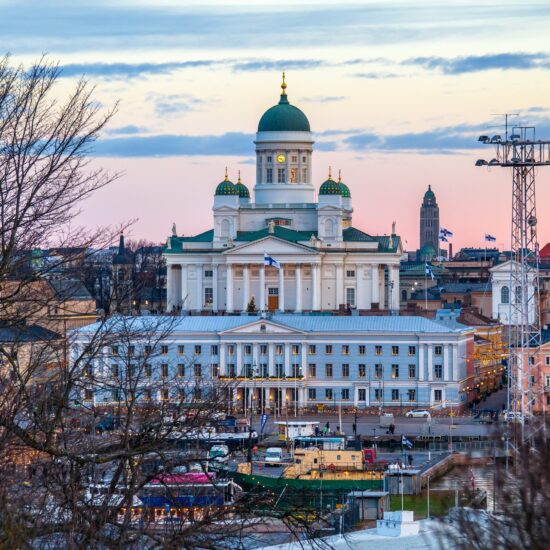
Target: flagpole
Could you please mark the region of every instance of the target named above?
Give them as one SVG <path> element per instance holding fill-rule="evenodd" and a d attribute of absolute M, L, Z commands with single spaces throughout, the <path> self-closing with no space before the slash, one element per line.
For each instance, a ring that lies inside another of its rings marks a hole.
<path fill-rule="evenodd" d="M 425 308 L 426 312 L 428 310 L 427 305 L 427 269 L 425 268 L 425 304 Z"/>

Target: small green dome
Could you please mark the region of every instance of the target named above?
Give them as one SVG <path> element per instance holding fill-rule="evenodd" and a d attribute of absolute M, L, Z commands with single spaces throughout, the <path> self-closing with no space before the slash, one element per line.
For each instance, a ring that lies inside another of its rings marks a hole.
<path fill-rule="evenodd" d="M 233 183 L 229 180 L 227 174 L 227 170 L 226 172 L 225 179 L 221 182 L 220 182 L 216 188 L 215 194 L 216 196 L 233 195 L 239 195 L 239 191 Z"/>
<path fill-rule="evenodd" d="M 343 198 L 351 198 L 351 195 L 349 187 L 339 179 L 338 183 L 340 187 L 341 191 L 341 194 Z"/>
<path fill-rule="evenodd" d="M 424 197 L 425 200 L 430 200 L 435 201 L 435 195 L 433 191 L 431 189 L 431 185 L 429 185 L 428 189 L 425 194 Z"/>
<path fill-rule="evenodd" d="M 282 92 L 279 103 L 266 111 L 260 119 L 257 132 L 280 131 L 297 131 L 310 132 L 310 124 L 305 114 L 298 108 L 289 104 L 288 98 L 286 94 L 286 85 L 283 72 L 283 82 L 281 86 Z"/>
<path fill-rule="evenodd" d="M 240 198 L 250 198 L 250 193 L 247 187 L 241 182 L 240 172 L 239 170 L 239 175 L 237 184 L 234 186 Z"/>
<path fill-rule="evenodd" d="M 333 180 L 329 173 L 329 178 L 322 184 L 319 191 L 319 195 L 342 195 L 342 189 L 339 183 Z"/>

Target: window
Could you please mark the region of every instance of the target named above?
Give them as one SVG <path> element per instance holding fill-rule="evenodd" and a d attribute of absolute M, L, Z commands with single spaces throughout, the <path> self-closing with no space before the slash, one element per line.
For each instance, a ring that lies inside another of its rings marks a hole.
<path fill-rule="evenodd" d="M 311 378 L 315 378 L 316 376 L 316 364 L 309 364 L 309 377 Z"/>
<path fill-rule="evenodd" d="M 382 364 L 376 364 L 375 367 L 375 378 L 377 379 L 381 379 L 383 376 L 383 368 Z"/>
<path fill-rule="evenodd" d="M 293 155 L 291 158 L 291 162 L 296 163 L 298 162 L 298 157 L 297 155 Z"/>
<path fill-rule="evenodd" d="M 133 356 L 135 352 L 135 346 L 133 345 L 129 345 L 128 348 L 128 356 Z"/>
<path fill-rule="evenodd" d="M 345 355 L 349 355 L 349 345 L 343 345 L 342 348 L 342 354 Z"/>
<path fill-rule="evenodd" d="M 348 387 L 341 390 L 341 396 L 342 400 L 349 400 L 350 396 Z"/>
<path fill-rule="evenodd" d="M 227 363 L 227 368 L 228 376 L 232 378 L 235 378 L 236 376 L 236 367 L 234 363 L 229 363 L 228 365 Z"/>
<path fill-rule="evenodd" d="M 185 364 L 178 364 L 178 376 L 180 377 L 184 377 L 185 375 Z"/>
<path fill-rule="evenodd" d="M 358 391 L 358 400 L 361 401 L 366 401 L 366 389 L 362 388 L 361 387 Z"/>
<path fill-rule="evenodd" d="M 269 166 L 266 170 L 266 183 L 273 183 L 273 169 L 270 167 Z M 269 156 L 268 158 L 270 158 Z"/>
<path fill-rule="evenodd" d="M 248 356 L 252 355 L 252 346 L 250 345 L 245 345 L 244 348 L 244 355 Z"/>
<path fill-rule="evenodd" d="M 347 288 L 346 289 L 346 305 L 351 306 L 355 306 L 355 288 L 349 287 Z"/>
<path fill-rule="evenodd" d="M 305 162 L 303 163 L 307 162 L 307 158 L 306 156 L 302 156 L 302 162 Z"/>
<path fill-rule="evenodd" d="M 284 352 L 284 346 L 279 344 L 275 346 L 275 354 L 279 356 L 282 356 Z"/>
<path fill-rule="evenodd" d="M 530 356 L 528 361 L 529 365 L 534 365 L 535 363 L 535 358 L 534 356 Z"/>
<path fill-rule="evenodd" d="M 143 397 L 146 401 L 150 401 L 151 399 L 151 390 L 147 388 L 143 390 Z"/>
<path fill-rule="evenodd" d="M 399 401 L 399 389 L 392 389 L 391 392 L 391 397 L 392 401 Z"/>
<path fill-rule="evenodd" d="M 162 364 L 161 367 L 161 375 L 163 378 L 167 378 L 168 376 L 168 364 Z"/>
<path fill-rule="evenodd" d="M 391 377 L 394 379 L 399 378 L 399 365 L 397 364 L 392 364 L 392 366 Z"/>
<path fill-rule="evenodd" d="M 358 374 L 360 378 L 362 378 L 366 377 L 366 365 L 364 364 L 359 364 L 358 369 Z"/>
<path fill-rule="evenodd" d="M 84 393 L 84 400 L 89 401 L 93 400 L 93 391 L 90 389 L 86 389 Z"/>
<path fill-rule="evenodd" d="M 408 349 L 408 354 L 409 356 L 413 356 L 416 355 L 416 346 L 409 346 Z"/>
<path fill-rule="evenodd" d="M 213 270 L 205 270 L 204 273 L 204 277 L 207 278 L 212 278 L 213 276 Z"/>
<path fill-rule="evenodd" d="M 316 400 L 316 389 L 314 388 L 309 388 L 308 391 L 308 399 L 312 400 Z"/>
<path fill-rule="evenodd" d="M 84 369 L 84 375 L 89 378 L 91 378 L 93 375 L 93 368 L 91 364 L 86 364 L 85 368 Z"/>
<path fill-rule="evenodd" d="M 181 388 L 179 389 L 178 390 L 178 397 L 180 401 L 185 401 L 186 395 L 185 389 Z"/>
<path fill-rule="evenodd" d="M 119 374 L 119 369 L 118 365 L 114 364 L 111 367 L 111 376 L 114 378 L 118 378 Z"/>
<path fill-rule="evenodd" d="M 178 353 L 179 355 L 183 355 L 185 352 L 185 346 L 183 345 L 178 345 Z"/>
<path fill-rule="evenodd" d="M 434 375 L 435 379 L 441 379 L 442 377 L 442 365 L 435 365 L 434 368 Z"/>
<path fill-rule="evenodd" d="M 284 365 L 280 363 L 277 363 L 275 366 L 275 371 L 276 377 L 281 378 L 283 378 L 285 375 L 284 369 Z"/>
<path fill-rule="evenodd" d="M 152 375 L 152 368 L 150 364 L 145 364 L 144 370 L 145 376 L 145 377 L 150 378 Z"/>
<path fill-rule="evenodd" d="M 300 351 L 300 346 L 298 345 L 292 345 L 292 355 L 299 355 Z"/>
<path fill-rule="evenodd" d="M 333 390 L 330 388 L 326 389 L 325 390 L 325 396 L 326 400 L 332 400 L 333 398 Z"/>
<path fill-rule="evenodd" d="M 269 163 L 273 162 L 272 161 L 272 157 L 273 156 L 269 155 L 266 157 L 266 161 Z"/>
<path fill-rule="evenodd" d="M 167 401 L 169 398 L 169 393 L 168 389 L 161 389 L 161 394 L 160 396 L 162 401 Z"/>
<path fill-rule="evenodd" d="M 382 389 L 377 388 L 376 390 L 375 388 L 375 400 L 380 401 L 382 401 L 383 396 Z"/>
<path fill-rule="evenodd" d="M 201 364 L 195 364 L 194 367 L 194 376 L 197 378 L 201 378 L 202 376 L 202 368 Z"/>
<path fill-rule="evenodd" d="M 399 346 L 392 346 L 392 355 L 395 356 L 399 355 Z"/>
<path fill-rule="evenodd" d="M 380 345 L 376 345 L 375 348 L 375 355 L 379 356 L 382 355 L 382 346 Z"/>
<path fill-rule="evenodd" d="M 501 303 L 504 304 L 509 304 L 510 302 L 510 294 L 509 287 L 504 285 L 501 289 Z"/>
<path fill-rule="evenodd" d="M 264 344 L 263 344 L 259 346 L 260 351 L 260 355 L 264 355 L 264 356 L 268 354 L 268 346 Z"/>
<path fill-rule="evenodd" d="M 355 276 L 355 270 L 346 270 L 346 277 L 349 278 L 354 278 Z"/>
<path fill-rule="evenodd" d="M 202 352 L 202 347 L 199 345 L 195 345 L 195 355 L 200 355 Z"/>
<path fill-rule="evenodd" d="M 111 395 L 112 401 L 119 401 L 120 399 L 120 391 L 117 389 L 115 389 L 111 391 Z"/>
<path fill-rule="evenodd" d="M 407 391 L 408 395 L 408 401 L 416 401 L 416 391 L 415 389 L 411 389 Z"/>
<path fill-rule="evenodd" d="M 235 346 L 233 345 L 228 345 L 227 348 L 227 353 L 229 356 L 233 356 L 235 353 Z"/>
<path fill-rule="evenodd" d="M 438 402 L 442 401 L 442 390 L 440 389 L 435 389 L 434 392 L 434 401 Z"/>
<path fill-rule="evenodd" d="M 144 351 L 145 355 L 149 355 L 152 351 L 152 346 L 150 345 L 145 345 L 144 347 Z"/>
<path fill-rule="evenodd" d="M 342 364 L 342 377 L 346 378 L 349 377 L 349 364 Z"/>
<path fill-rule="evenodd" d="M 292 377 L 294 378 L 298 378 L 300 375 L 301 377 L 301 371 L 300 364 L 296 363 L 295 362 L 292 366 Z"/>
<path fill-rule="evenodd" d="M 211 348 L 211 355 L 218 355 L 218 345 L 212 345 Z"/>
<path fill-rule="evenodd" d="M 365 355 L 366 351 L 366 346 L 364 345 L 359 345 L 358 349 L 359 355 Z"/>
<path fill-rule="evenodd" d="M 442 354 L 442 346 L 436 346 L 438 345 L 434 346 L 434 355 L 439 356 L 443 355 Z"/>
<path fill-rule="evenodd" d="M 277 171 L 277 179 L 278 183 L 285 183 L 286 179 L 286 177 L 285 168 L 278 168 Z"/>
<path fill-rule="evenodd" d="M 204 290 L 204 304 L 207 305 L 212 305 L 213 303 L 213 288 L 211 287 L 205 287 Z"/>
<path fill-rule="evenodd" d="M 325 348 L 325 352 L 327 355 L 331 355 L 333 351 L 332 345 L 326 345 Z"/>
<path fill-rule="evenodd" d="M 315 355 L 316 353 L 316 346 L 314 345 L 309 345 L 309 354 L 311 355 Z"/>
<path fill-rule="evenodd" d="M 298 171 L 298 169 L 293 167 L 294 168 L 290 168 L 290 183 L 297 183 Z"/>
<path fill-rule="evenodd" d="M 167 355 L 168 353 L 168 345 L 161 345 L 161 354 L 163 355 Z"/>
<path fill-rule="evenodd" d="M 546 366 L 550 366 L 550 356 L 546 356 L 545 358 L 545 362 Z"/>
<path fill-rule="evenodd" d="M 111 354 L 114 356 L 118 356 L 119 354 L 119 347 L 115 345 L 113 346 L 111 346 Z"/>
<path fill-rule="evenodd" d="M 409 372 L 409 378 L 416 378 L 416 365 L 414 364 L 409 364 L 408 368 Z"/>
<path fill-rule="evenodd" d="M 333 365 L 331 364 L 326 364 L 325 369 L 325 374 L 327 378 L 332 378 L 333 374 Z"/>
<path fill-rule="evenodd" d="M 252 365 L 249 363 L 245 364 L 244 363 L 242 375 L 247 378 L 253 378 L 253 372 Z"/>

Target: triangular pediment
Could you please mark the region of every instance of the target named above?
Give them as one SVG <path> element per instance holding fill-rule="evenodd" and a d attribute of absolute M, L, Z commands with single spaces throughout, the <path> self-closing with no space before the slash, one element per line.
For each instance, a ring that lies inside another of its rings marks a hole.
<path fill-rule="evenodd" d="M 508 260 L 491 268 L 490 269 L 491 272 L 496 273 L 510 273 L 511 269 L 519 269 L 519 265 L 516 261 Z"/>
<path fill-rule="evenodd" d="M 244 254 L 248 255 L 253 254 L 263 255 L 265 252 L 277 260 L 279 256 L 301 254 L 299 255 L 310 254 L 314 255 L 318 252 L 304 245 L 288 241 L 272 236 L 268 236 L 258 240 L 241 244 L 230 249 L 223 253 L 228 256 Z"/>
<path fill-rule="evenodd" d="M 223 335 L 242 334 L 280 334 L 278 335 L 304 334 L 304 332 L 279 323 L 276 323 L 268 319 L 258 319 L 248 324 L 227 330 L 222 332 Z"/>

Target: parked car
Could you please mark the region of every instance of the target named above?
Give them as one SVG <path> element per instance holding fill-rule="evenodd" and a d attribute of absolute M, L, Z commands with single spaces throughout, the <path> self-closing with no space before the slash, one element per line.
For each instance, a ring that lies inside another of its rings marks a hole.
<path fill-rule="evenodd" d="M 276 447 L 270 447 L 272 448 L 267 448 L 265 456 L 265 461 L 266 465 L 273 466 L 279 466 L 283 461 L 283 452 L 282 448 Z"/>
<path fill-rule="evenodd" d="M 424 418 L 428 419 L 431 418 L 431 413 L 427 410 L 412 410 L 408 412 L 404 415 L 408 418 Z"/>

